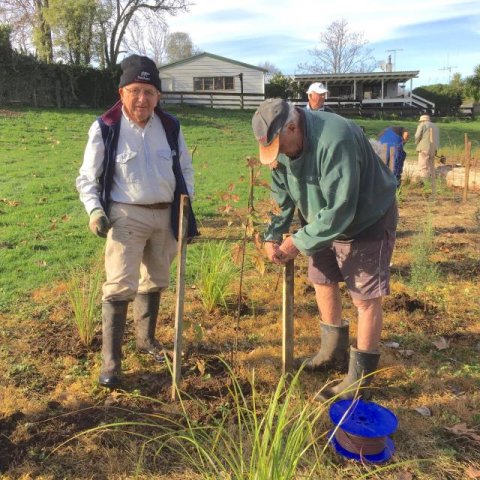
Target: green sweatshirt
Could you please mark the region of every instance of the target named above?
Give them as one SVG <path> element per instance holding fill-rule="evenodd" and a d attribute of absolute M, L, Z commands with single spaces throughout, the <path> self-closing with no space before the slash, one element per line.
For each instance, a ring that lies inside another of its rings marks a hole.
<path fill-rule="evenodd" d="M 373 150 L 370 143 L 360 128 L 352 122 L 336 114 L 317 111 L 300 110 L 304 117 L 304 140 L 303 151 L 300 157 L 291 159 L 281 153 L 278 158 L 278 167 L 272 170 L 272 196 L 282 212 L 271 217 L 271 221 L 264 235 L 264 240 L 281 242 L 283 234 L 288 232 L 295 210 L 299 209 L 308 224 L 293 235 L 293 243 L 303 254 L 310 255 L 331 244 L 335 239 L 351 239 L 380 219 L 394 202 L 396 190 L 396 180 L 394 176 Z"/>

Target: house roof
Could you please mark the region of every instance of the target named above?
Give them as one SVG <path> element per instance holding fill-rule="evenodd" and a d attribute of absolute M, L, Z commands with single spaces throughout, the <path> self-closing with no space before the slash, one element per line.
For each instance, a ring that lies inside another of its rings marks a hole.
<path fill-rule="evenodd" d="M 198 54 L 185 59 L 184 59 L 161 66 L 157 69 L 160 71 L 164 69 L 188 63 L 194 61 L 203 57 L 208 57 L 248 68 L 257 70 L 265 72 L 269 71 L 260 67 L 248 64 L 231 59 L 206 52 L 202 53 Z"/>
<path fill-rule="evenodd" d="M 419 71 L 396 71 L 394 72 L 379 72 L 357 73 L 329 74 L 325 73 L 311 74 L 299 74 L 293 76 L 294 80 L 304 82 L 310 82 L 319 81 L 330 84 L 338 84 L 343 82 L 356 80 L 366 82 L 364 83 L 377 82 L 381 80 L 390 81 L 406 82 L 411 79 L 418 77 Z"/>

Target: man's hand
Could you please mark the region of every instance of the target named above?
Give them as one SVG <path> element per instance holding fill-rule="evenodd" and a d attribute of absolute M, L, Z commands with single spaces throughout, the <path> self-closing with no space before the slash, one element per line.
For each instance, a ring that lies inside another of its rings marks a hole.
<path fill-rule="evenodd" d="M 92 233 L 100 237 L 105 238 L 111 225 L 109 220 L 102 208 L 96 208 L 90 213 L 89 228 Z"/>
<path fill-rule="evenodd" d="M 285 264 L 290 260 L 294 259 L 299 253 L 299 251 L 294 244 L 291 236 L 288 236 L 277 249 L 275 253 L 275 256 L 278 261 L 277 263 Z"/>
<path fill-rule="evenodd" d="M 275 254 L 279 246 L 278 243 L 272 242 L 265 242 L 264 245 L 264 250 L 267 257 L 271 262 L 276 263 L 275 260 Z"/>

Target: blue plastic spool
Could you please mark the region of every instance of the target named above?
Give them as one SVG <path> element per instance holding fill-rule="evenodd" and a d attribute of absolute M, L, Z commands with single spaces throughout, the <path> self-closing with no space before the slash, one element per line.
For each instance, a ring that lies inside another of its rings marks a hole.
<path fill-rule="evenodd" d="M 347 433 L 358 437 L 371 438 L 380 438 L 385 437 L 385 447 L 380 453 L 371 455 L 361 455 L 355 452 L 350 451 L 341 446 L 335 437 L 335 428 L 330 433 L 330 441 L 338 453 L 346 458 L 374 463 L 383 463 L 390 459 L 395 450 L 394 444 L 391 438 L 387 436 L 396 431 L 398 424 L 398 419 L 391 411 L 373 402 L 366 402 L 361 399 L 350 399 L 346 400 L 340 400 L 331 405 L 329 412 L 330 417 L 334 425 Z"/>

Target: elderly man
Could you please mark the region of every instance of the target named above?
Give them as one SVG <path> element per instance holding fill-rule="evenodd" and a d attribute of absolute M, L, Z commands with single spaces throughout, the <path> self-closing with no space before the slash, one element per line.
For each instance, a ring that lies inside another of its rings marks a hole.
<path fill-rule="evenodd" d="M 153 61 L 147 57 L 132 55 L 121 62 L 122 73 L 119 85 L 120 100 L 109 110 L 98 118 L 90 128 L 82 166 L 76 182 L 80 197 L 90 218 L 89 227 L 94 234 L 106 238 L 105 260 L 106 280 L 103 286 L 102 307 L 102 364 L 99 380 L 100 385 L 111 388 L 119 386 L 121 379 L 121 365 L 122 347 L 128 304 L 132 299 L 137 350 L 152 355 L 157 362 L 164 359 L 162 345 L 154 338 L 161 292 L 168 286 L 170 266 L 177 250 L 179 198 L 181 194 L 193 195 L 193 174 L 192 161 L 177 119 L 161 110 L 158 105 L 161 87 L 158 71 Z M 197 232 L 194 218 L 191 213 L 188 235 L 193 237 Z"/>
<path fill-rule="evenodd" d="M 273 216 L 264 236 L 266 254 L 273 263 L 282 264 L 294 258 L 301 252 L 309 257 L 309 279 L 313 283 L 320 315 L 321 345 L 319 352 L 305 362 L 305 369 L 318 371 L 333 369 L 344 370 L 348 359 L 349 337 L 349 324 L 343 320 L 339 282 L 344 281 L 358 313 L 357 345 L 351 347 L 348 374 L 338 386 L 323 390 L 322 399 L 338 395 L 350 398 L 358 385 L 366 387 L 378 365 L 380 355 L 379 346 L 382 327 L 382 297 L 389 293 L 389 265 L 394 245 L 397 216 L 395 197 L 396 179 L 373 150 L 371 144 L 357 125 L 335 114 L 298 109 L 280 99 L 268 99 L 260 104 L 252 120 L 252 127 L 259 144 L 261 162 L 270 166 L 271 170 L 273 196 L 280 208 L 280 213 Z M 307 224 L 282 242 L 283 234 L 288 232 L 295 208 L 299 209 Z M 368 390 L 363 388 L 363 394 L 368 397 Z"/>
<path fill-rule="evenodd" d="M 419 122 L 415 135 L 416 150 L 418 153 L 418 158 L 419 176 L 422 178 L 432 178 L 434 174 L 434 161 L 436 153 L 439 147 L 439 132 L 438 128 L 431 120 L 430 116 L 426 114 L 420 116 Z"/>
<path fill-rule="evenodd" d="M 315 111 L 317 110 L 324 111 L 333 111 L 324 105 L 328 91 L 322 83 L 318 82 L 313 82 L 309 87 L 307 91 L 307 95 L 308 99 L 307 109 Z"/>

